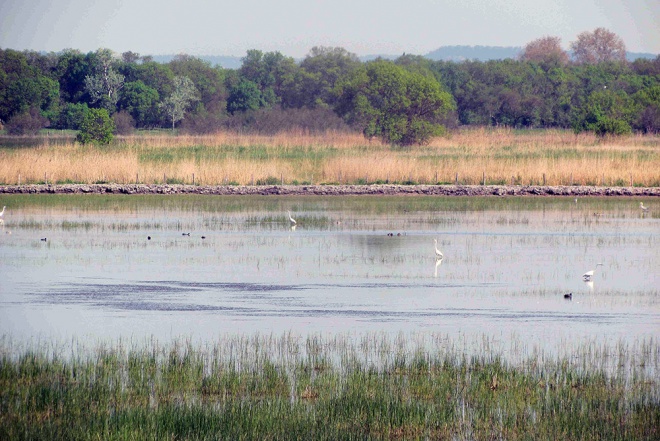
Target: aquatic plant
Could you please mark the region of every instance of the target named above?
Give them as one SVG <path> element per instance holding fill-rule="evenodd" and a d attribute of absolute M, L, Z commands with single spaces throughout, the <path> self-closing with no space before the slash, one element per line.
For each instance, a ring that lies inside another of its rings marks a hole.
<path fill-rule="evenodd" d="M 157 342 L 101 344 L 92 349 L 73 346 L 68 354 L 56 345 L 16 348 L 6 336 L 0 342 L 0 439 L 130 439 L 146 437 L 188 439 L 399 439 L 422 438 L 455 439 L 596 439 L 657 440 L 660 414 L 660 389 L 657 374 L 660 363 L 660 347 L 655 339 L 639 341 L 635 345 L 587 343 L 561 355 L 516 348 L 513 359 L 493 349 L 491 339 L 484 338 L 474 351 L 466 351 L 465 343 L 437 335 L 388 336 L 384 333 L 362 335 L 302 336 L 286 333 L 282 335 L 225 336 L 214 342 L 197 345 L 186 339 L 163 345 Z"/>

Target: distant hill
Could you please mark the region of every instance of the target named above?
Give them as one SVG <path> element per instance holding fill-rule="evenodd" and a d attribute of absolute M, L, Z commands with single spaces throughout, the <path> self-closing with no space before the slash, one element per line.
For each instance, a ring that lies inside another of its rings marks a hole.
<path fill-rule="evenodd" d="M 443 46 L 423 56 L 432 60 L 456 61 L 475 60 L 484 61 L 511 58 L 516 59 L 523 49 L 522 47 L 479 46 Z M 632 61 L 639 58 L 652 59 L 657 58 L 657 54 L 647 53 L 627 52 L 627 60 Z"/>
<path fill-rule="evenodd" d="M 400 56 L 400 55 L 377 54 L 376 54 L 372 54 L 370 55 L 357 56 L 362 62 L 367 62 L 372 61 L 377 59 L 394 60 Z"/>
<path fill-rule="evenodd" d="M 477 46 L 443 46 L 423 56 L 435 61 L 441 60 L 448 61 L 456 61 L 475 60 L 484 61 L 511 58 L 516 58 L 522 50 L 522 47 Z"/>
<path fill-rule="evenodd" d="M 467 60 L 475 60 L 482 61 L 497 60 L 511 58 L 516 59 L 523 48 L 521 47 L 479 46 L 443 46 L 435 50 L 424 55 L 425 58 L 436 61 L 438 60 L 459 62 Z M 208 62 L 213 66 L 220 66 L 227 69 L 240 69 L 242 62 L 242 57 L 230 56 L 199 55 L 194 56 Z M 359 59 L 364 62 L 371 61 L 377 58 L 393 60 L 401 55 L 377 54 L 379 55 L 368 55 L 360 56 Z M 633 61 L 638 58 L 653 59 L 657 57 L 657 54 L 647 53 L 627 52 L 627 57 L 629 61 Z M 171 55 L 152 55 L 153 60 L 160 63 L 167 63 L 177 56 L 173 54 Z M 302 60 L 295 60 L 299 62 Z"/>
<path fill-rule="evenodd" d="M 647 53 L 627 52 L 626 55 L 628 61 L 633 61 L 640 58 L 647 59 L 654 59 L 660 55 L 658 54 Z"/>
<path fill-rule="evenodd" d="M 194 57 L 201 59 L 208 62 L 213 66 L 220 66 L 227 69 L 237 69 L 241 67 L 242 61 L 241 62 L 242 57 L 228 56 L 202 55 L 194 55 Z M 172 54 L 170 55 L 153 55 L 152 57 L 153 61 L 160 63 L 168 63 L 177 56 Z"/>

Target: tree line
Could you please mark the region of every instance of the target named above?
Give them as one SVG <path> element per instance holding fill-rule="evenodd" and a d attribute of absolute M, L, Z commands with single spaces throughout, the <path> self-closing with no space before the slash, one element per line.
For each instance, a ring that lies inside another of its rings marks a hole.
<path fill-rule="evenodd" d="M 394 60 L 378 59 L 366 62 L 341 47 L 315 47 L 299 62 L 278 52 L 247 51 L 239 69 L 224 69 L 193 56 L 181 55 L 166 63 L 157 63 L 150 57 L 128 52 L 118 55 L 107 49 L 86 53 L 70 49 L 55 54 L 0 49 L 0 120 L 9 134 L 30 134 L 44 127 L 78 130 L 105 124 L 104 141 L 114 133 L 126 134 L 135 129 L 171 128 L 190 133 L 210 133 L 220 130 L 238 130 L 271 133 L 294 128 L 311 132 L 330 130 L 359 130 L 367 137 L 377 137 L 398 145 L 421 144 L 455 126 L 504 126 L 518 128 L 565 128 L 602 134 L 625 134 L 633 131 L 650 132 L 660 131 L 660 58 L 625 61 L 625 44 L 614 34 L 602 28 L 581 34 L 571 45 L 571 52 L 564 51 L 557 37 L 542 37 L 527 44 L 518 58 L 492 61 L 434 61 L 407 53 Z"/>

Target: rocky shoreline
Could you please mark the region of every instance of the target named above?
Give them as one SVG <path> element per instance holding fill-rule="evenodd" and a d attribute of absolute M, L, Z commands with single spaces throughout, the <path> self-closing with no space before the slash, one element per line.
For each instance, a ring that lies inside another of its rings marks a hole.
<path fill-rule="evenodd" d="M 8 185 L 0 186 L 0 194 L 158 194 L 163 195 L 186 194 L 213 195 L 300 195 L 323 196 L 376 195 L 424 195 L 447 196 L 615 196 L 621 197 L 644 196 L 660 196 L 660 187 L 607 187 L 585 186 L 539 186 L 479 185 L 403 185 L 385 184 L 363 185 L 271 185 L 249 186 L 212 186 L 143 184 L 35 184 L 33 185 Z"/>

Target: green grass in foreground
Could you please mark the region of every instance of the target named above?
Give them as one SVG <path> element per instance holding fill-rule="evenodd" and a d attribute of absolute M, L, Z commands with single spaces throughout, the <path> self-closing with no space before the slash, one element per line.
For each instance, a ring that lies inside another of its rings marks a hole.
<path fill-rule="evenodd" d="M 447 350 L 446 346 L 406 349 L 406 342 L 373 335 L 356 342 L 340 338 L 309 337 L 302 339 L 286 335 L 279 337 L 236 337 L 197 347 L 188 342 L 176 342 L 166 347 L 154 342 L 126 349 L 121 342 L 113 347 L 101 346 L 84 354 L 61 356 L 48 349 L 13 349 L 6 339 L 0 340 L 0 440 L 258 439 L 478 439 L 652 440 L 660 437 L 660 396 L 657 378 L 647 372 L 657 372 L 659 346 L 655 341 L 645 342 L 633 350 L 625 346 L 580 348 L 571 358 L 535 356 L 513 367 L 497 355 L 467 356 L 459 350 Z M 614 358 L 629 367 L 625 371 L 605 372 L 602 361 Z"/>

